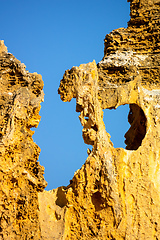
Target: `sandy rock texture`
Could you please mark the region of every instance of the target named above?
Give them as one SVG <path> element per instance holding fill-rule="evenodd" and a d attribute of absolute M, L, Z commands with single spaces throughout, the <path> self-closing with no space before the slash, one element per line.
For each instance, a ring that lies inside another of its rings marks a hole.
<path fill-rule="evenodd" d="M 94 60 L 92 63 L 84 64 L 66 71 L 62 80 L 58 91 L 63 101 L 69 101 L 73 98 L 76 98 L 76 111 L 80 113 L 79 118 L 83 127 L 83 137 L 85 143 L 94 146 L 85 163 L 75 174 L 69 186 L 63 189 L 67 203 L 62 208 L 65 212 L 64 218 L 63 237 L 59 238 L 55 235 L 55 239 L 88 239 L 145 240 L 160 239 L 160 128 L 160 86 L 159 82 L 160 70 L 160 44 L 159 40 L 160 26 L 160 1 L 151 0 L 130 0 L 131 12 L 131 18 L 128 24 L 128 29 L 122 28 L 113 31 L 105 37 L 104 58 L 97 65 Z M 128 116 L 128 120 L 131 126 L 126 135 L 126 149 L 118 148 L 114 148 L 109 135 L 106 131 L 103 119 L 103 109 L 112 109 L 125 104 L 130 104 L 130 111 Z"/>
<path fill-rule="evenodd" d="M 0 239 L 10 239 L 77 240 L 160 240 L 160 79 L 160 43 L 159 39 L 160 27 L 160 0 L 130 0 L 131 16 L 127 29 L 121 28 L 113 31 L 105 37 L 104 57 L 99 63 L 93 62 L 66 70 L 58 90 L 62 101 L 71 101 L 72 98 L 76 98 L 76 110 L 79 114 L 79 119 L 83 127 L 82 133 L 85 144 L 92 145 L 92 150 L 88 150 L 88 157 L 84 165 L 76 171 L 70 185 L 48 191 L 44 190 L 46 183 L 43 177 L 43 167 L 39 166 L 37 161 L 40 149 L 32 140 L 32 127 L 37 127 L 40 119 L 39 113 L 41 100 L 43 102 L 43 83 L 40 75 L 36 73 L 30 74 L 25 70 L 25 66 L 15 59 L 13 55 L 8 52 L 2 40 L 0 44 L 0 134 L 0 178 L 1 182 L 0 189 Z M 128 117 L 130 128 L 126 134 L 126 149 L 114 148 L 103 122 L 103 109 L 114 109 L 123 104 L 129 104 L 130 110 Z"/>
<path fill-rule="evenodd" d="M 37 161 L 39 156 L 40 150 L 38 146 L 32 140 L 33 131 L 30 129 L 33 127 L 37 127 L 40 120 L 39 112 L 40 108 L 40 104 L 43 100 L 44 95 L 42 90 L 43 86 L 43 82 L 41 76 L 36 73 L 31 74 L 25 70 L 25 65 L 16 59 L 12 54 L 8 53 L 3 41 L 0 41 L 0 184 L 0 239 L 10 240 L 13 239 L 40 239 L 39 213 L 38 194 L 39 191 L 43 191 L 47 184 L 43 178 L 44 168 L 40 166 Z"/>

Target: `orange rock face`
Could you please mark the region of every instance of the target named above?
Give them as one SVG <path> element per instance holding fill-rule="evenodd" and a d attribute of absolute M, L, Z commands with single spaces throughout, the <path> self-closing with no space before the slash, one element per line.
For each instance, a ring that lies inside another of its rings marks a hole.
<path fill-rule="evenodd" d="M 62 80 L 58 91 L 63 101 L 71 101 L 72 98 L 76 98 L 76 110 L 79 114 L 79 119 L 83 127 L 83 137 L 85 143 L 93 146 L 92 151 L 88 151 L 88 157 L 84 165 L 76 172 L 68 187 L 60 187 L 51 191 L 43 191 L 46 184 L 43 178 L 43 168 L 37 164 L 39 149 L 32 140 L 32 132 L 30 128 L 38 125 L 40 104 L 43 98 L 43 84 L 41 78 L 38 74 L 29 74 L 23 65 L 10 54 L 6 53 L 6 49 L 2 41 L 0 46 L 1 76 L 1 88 L 4 92 L 1 96 L 1 176 L 1 226 L 0 233 L 1 239 L 38 239 L 73 240 L 77 239 L 90 240 L 114 240 L 158 240 L 160 235 L 160 124 L 160 86 L 159 81 L 160 44 L 159 40 L 160 26 L 159 22 L 160 12 L 159 0 L 130 0 L 131 10 L 131 17 L 127 29 L 121 28 L 113 31 L 105 37 L 105 43 L 104 58 L 97 65 L 95 62 L 84 64 L 66 71 Z M 131 105 L 128 120 L 131 126 L 126 135 L 126 149 L 114 148 L 109 135 L 106 131 L 103 119 L 103 109 L 112 109 L 125 104 Z"/>
<path fill-rule="evenodd" d="M 32 138 L 33 132 L 30 128 L 38 126 L 40 119 L 39 112 L 40 108 L 40 104 L 43 100 L 43 82 L 41 76 L 36 73 L 31 74 L 25 70 L 25 65 L 16 59 L 12 54 L 8 53 L 3 41 L 0 41 L 0 113 L 0 182 L 1 180 L 0 189 L 0 239 L 4 239 L 8 240 L 13 239 L 40 239 L 39 213 L 38 194 L 39 191 L 43 191 L 46 185 L 46 183 L 43 177 L 44 169 L 43 167 L 39 166 L 38 159 L 40 151 L 39 147 L 33 142 Z"/>

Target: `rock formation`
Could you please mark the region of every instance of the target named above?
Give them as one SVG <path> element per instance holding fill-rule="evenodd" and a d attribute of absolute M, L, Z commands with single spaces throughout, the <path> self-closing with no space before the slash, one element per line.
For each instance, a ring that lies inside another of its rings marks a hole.
<path fill-rule="evenodd" d="M 39 156 L 40 150 L 38 146 L 33 142 L 32 138 L 33 132 L 30 128 L 38 126 L 40 119 L 39 112 L 40 108 L 40 104 L 43 100 L 43 82 L 41 76 L 36 73 L 31 74 L 25 70 L 25 65 L 16 59 L 12 54 L 8 53 L 3 41 L 0 41 L 0 122 L 0 203 L 0 239 L 10 240 L 13 239 L 40 239 L 41 235 L 40 232 L 39 215 L 38 192 L 44 190 L 46 183 L 43 177 L 44 169 L 37 161 Z"/>
<path fill-rule="evenodd" d="M 131 16 L 127 29 L 121 28 L 113 31 L 105 37 L 104 58 L 97 65 L 95 62 L 84 64 L 66 71 L 62 80 L 58 91 L 63 101 L 71 101 L 72 98 L 76 98 L 76 111 L 80 113 L 79 118 L 83 128 L 83 137 L 85 143 L 93 146 L 92 151 L 88 151 L 88 157 L 84 165 L 76 172 L 68 187 L 60 187 L 51 191 L 44 191 L 46 183 L 43 177 L 43 168 L 37 164 L 39 148 L 32 140 L 31 126 L 36 128 L 40 119 L 39 115 L 40 103 L 43 99 L 43 84 L 39 74 L 29 74 L 21 63 L 8 53 L 2 41 L 0 47 L 1 87 L 2 91 L 1 96 L 1 143 L 0 148 L 1 156 L 1 203 L 0 207 L 1 221 L 0 235 L 2 239 L 40 239 L 71 240 L 80 239 L 87 240 L 92 239 L 105 240 L 156 240 L 160 239 L 160 98 L 159 69 L 160 55 L 160 44 L 159 40 L 160 26 L 159 22 L 160 12 L 160 0 L 130 0 Z M 106 131 L 103 119 L 103 109 L 112 109 L 125 104 L 131 105 L 128 120 L 131 126 L 126 135 L 126 149 L 114 148 L 109 135 Z"/>

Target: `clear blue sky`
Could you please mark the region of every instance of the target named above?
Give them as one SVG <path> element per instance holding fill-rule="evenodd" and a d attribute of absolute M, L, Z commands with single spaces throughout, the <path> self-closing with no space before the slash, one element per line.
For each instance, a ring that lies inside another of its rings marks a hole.
<path fill-rule="evenodd" d="M 103 55 L 105 35 L 115 29 L 122 27 L 126 27 L 129 20 L 129 3 L 125 0 L 83 0 L 79 1 L 73 0 L 11 0 L 2 0 L 0 4 L 1 11 L 0 18 L 1 25 L 0 34 L 0 39 L 4 41 L 9 50 L 15 57 L 26 65 L 27 70 L 41 74 L 44 82 L 45 102 L 41 104 L 42 108 L 40 114 L 42 117 L 39 126 L 36 130 L 33 139 L 41 147 L 40 162 L 45 168 L 45 178 L 48 183 L 47 190 L 63 185 L 67 186 L 75 171 L 82 166 L 87 157 L 87 146 L 83 141 L 81 132 L 82 128 L 78 118 L 78 113 L 75 112 L 75 98 L 69 103 L 63 103 L 60 98 L 57 92 L 59 85 L 65 71 L 73 66 L 78 66 L 82 63 L 87 63 L 95 59 L 97 63 L 102 59 Z M 116 110 L 105 110 L 104 119 L 107 131 L 110 133 L 115 147 L 125 147 L 123 136 L 129 127 L 127 121 L 128 107 L 120 107 Z"/>

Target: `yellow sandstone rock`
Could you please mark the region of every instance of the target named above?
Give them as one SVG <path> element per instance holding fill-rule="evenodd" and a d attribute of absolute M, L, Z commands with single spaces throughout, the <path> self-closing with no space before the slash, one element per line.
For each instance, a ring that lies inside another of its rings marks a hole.
<path fill-rule="evenodd" d="M 104 58 L 97 65 L 93 60 L 93 63 L 84 64 L 66 71 L 60 85 L 59 93 L 63 101 L 69 101 L 73 98 L 76 98 L 76 111 L 81 113 L 79 118 L 83 127 L 83 134 L 84 142 L 93 146 L 93 148 L 82 168 L 76 172 L 69 186 L 65 190 L 67 202 L 65 216 L 65 229 L 62 239 L 114 239 L 118 240 L 125 239 L 160 239 L 160 160 L 159 156 L 160 142 L 160 127 L 159 123 L 160 113 L 160 87 L 159 80 L 160 70 L 159 66 L 160 58 L 159 39 L 160 27 L 159 23 L 160 15 L 159 1 L 134 0 L 130 1 L 131 9 L 131 20 L 129 21 L 127 29 L 122 28 L 113 31 L 105 37 L 105 43 Z M 103 109 L 107 108 L 112 109 L 125 104 L 130 104 L 130 109 L 128 120 L 131 126 L 129 130 L 126 134 L 126 150 L 121 148 L 115 149 L 111 143 L 109 134 L 106 132 L 103 120 Z"/>
<path fill-rule="evenodd" d="M 44 190 L 46 183 L 43 176 L 44 170 L 37 161 L 39 156 L 40 150 L 38 146 L 33 142 L 32 138 L 33 132 L 30 128 L 38 126 L 40 119 L 39 112 L 40 108 L 40 104 L 43 100 L 43 82 L 41 76 L 36 73 L 31 74 L 25 70 L 25 65 L 16 59 L 12 54 L 8 53 L 3 41 L 0 41 L 0 122 L 0 201 L 0 239 L 10 240 L 13 239 L 40 239 L 41 237 L 39 219 L 39 215 L 38 192 Z"/>
<path fill-rule="evenodd" d="M 159 38 L 160 28 L 159 20 L 160 14 L 160 0 L 130 0 L 131 16 L 127 29 L 121 28 L 113 31 L 105 37 L 104 58 L 97 65 L 95 62 L 84 64 L 66 71 L 62 80 L 58 91 L 63 101 L 71 101 L 72 98 L 76 98 L 76 111 L 80 113 L 79 118 L 83 128 L 83 137 L 85 143 L 93 146 L 92 151 L 88 151 L 88 157 L 84 165 L 76 172 L 68 187 L 60 187 L 51 191 L 44 191 L 46 184 L 43 178 L 43 168 L 37 164 L 39 148 L 32 140 L 32 134 L 31 127 L 37 127 L 40 119 L 39 115 L 40 103 L 43 99 L 43 83 L 39 74 L 29 74 L 21 63 L 8 53 L 4 44 L 0 42 L 0 64 L 1 84 L 0 89 L 2 89 L 0 101 L 1 131 L 0 154 L 1 167 L 0 216 L 1 222 L 0 235 L 1 239 L 20 239 L 91 240 L 160 240 L 160 82 L 159 78 L 160 46 Z M 112 109 L 125 104 L 131 105 L 128 120 L 131 126 L 126 135 L 126 149 L 114 148 L 109 135 L 106 131 L 103 119 L 103 109 Z"/>

